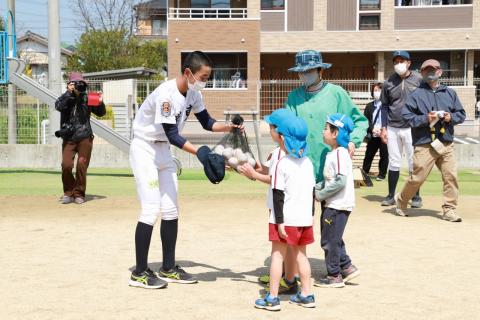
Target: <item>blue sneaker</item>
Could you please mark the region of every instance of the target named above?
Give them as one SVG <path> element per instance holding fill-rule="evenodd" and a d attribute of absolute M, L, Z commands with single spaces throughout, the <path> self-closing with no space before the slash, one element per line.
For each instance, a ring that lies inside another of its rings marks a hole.
<path fill-rule="evenodd" d="M 261 309 L 265 309 L 271 311 L 280 311 L 281 307 L 280 305 L 280 301 L 278 297 L 274 297 L 272 298 L 268 292 L 265 297 L 266 298 L 261 298 L 256 300 L 255 303 L 255 307 Z"/>
<path fill-rule="evenodd" d="M 290 296 L 290 303 L 299 305 L 300 306 L 307 308 L 315 308 L 315 298 L 313 294 L 307 296 L 303 296 L 302 297 L 301 292 L 299 292 L 295 295 Z"/>

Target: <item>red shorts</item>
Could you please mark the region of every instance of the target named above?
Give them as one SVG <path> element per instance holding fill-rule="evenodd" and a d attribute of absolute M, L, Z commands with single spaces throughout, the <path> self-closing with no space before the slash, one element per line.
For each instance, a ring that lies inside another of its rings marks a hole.
<path fill-rule="evenodd" d="M 300 227 L 292 226 L 285 226 L 285 230 L 287 234 L 287 239 L 281 238 L 278 232 L 278 225 L 269 223 L 269 241 L 279 241 L 285 243 L 289 245 L 306 245 L 310 244 L 314 242 L 314 235 L 313 226 Z"/>

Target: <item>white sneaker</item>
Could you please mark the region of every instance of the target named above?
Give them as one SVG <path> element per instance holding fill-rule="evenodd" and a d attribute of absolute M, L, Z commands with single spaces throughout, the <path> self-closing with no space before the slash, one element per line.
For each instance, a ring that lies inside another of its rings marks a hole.
<path fill-rule="evenodd" d="M 406 209 L 402 209 L 400 206 L 398 199 L 399 194 L 396 194 L 394 197 L 396 208 L 395 207 L 395 212 L 398 216 L 407 217 L 408 217 L 408 215 L 405 210 Z"/>
<path fill-rule="evenodd" d="M 461 222 L 462 220 L 462 218 L 455 213 L 455 211 L 450 209 L 450 210 L 445 211 L 442 218 L 443 219 L 447 221 L 454 222 Z"/>
<path fill-rule="evenodd" d="M 64 204 L 68 204 L 74 202 L 74 198 L 69 196 L 64 195 L 61 200 L 61 203 Z"/>

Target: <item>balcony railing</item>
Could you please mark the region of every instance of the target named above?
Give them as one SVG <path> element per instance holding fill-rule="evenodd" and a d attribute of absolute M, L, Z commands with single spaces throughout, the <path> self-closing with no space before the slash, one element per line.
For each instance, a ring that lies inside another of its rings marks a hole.
<path fill-rule="evenodd" d="M 247 19 L 247 8 L 169 8 L 169 19 Z"/>

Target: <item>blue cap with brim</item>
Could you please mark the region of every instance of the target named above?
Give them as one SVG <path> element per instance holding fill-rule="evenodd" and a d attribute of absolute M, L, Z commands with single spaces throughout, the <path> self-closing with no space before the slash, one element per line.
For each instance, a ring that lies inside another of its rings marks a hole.
<path fill-rule="evenodd" d="M 410 60 L 410 56 L 408 52 L 403 50 L 396 50 L 398 51 L 394 51 L 392 57 L 393 61 L 396 57 L 401 57 L 407 60 Z"/>
<path fill-rule="evenodd" d="M 295 59 L 295 66 L 287 70 L 293 72 L 298 72 L 302 73 L 312 69 L 322 68 L 323 69 L 328 69 L 333 65 L 329 63 L 323 63 L 322 56 L 320 52 L 313 50 L 306 50 L 300 52 L 296 54 Z"/>
<path fill-rule="evenodd" d="M 343 114 L 338 113 L 328 116 L 326 122 L 339 129 L 339 131 L 336 140 L 339 146 L 347 148 L 350 141 L 350 134 L 354 128 L 354 124 L 350 117 Z"/>

